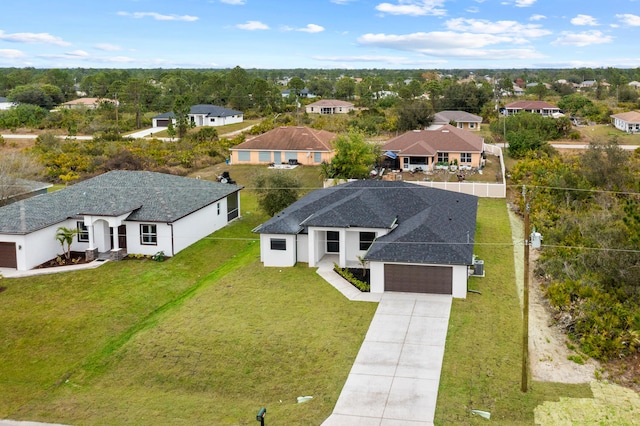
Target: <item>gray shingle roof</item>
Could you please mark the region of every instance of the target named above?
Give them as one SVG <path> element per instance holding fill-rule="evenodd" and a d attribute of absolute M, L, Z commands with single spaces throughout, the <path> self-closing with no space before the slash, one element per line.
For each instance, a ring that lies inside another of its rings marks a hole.
<path fill-rule="evenodd" d="M 204 104 L 200 104 L 191 106 L 189 114 L 206 115 L 210 117 L 225 117 L 237 115 L 243 115 L 243 112 L 222 107 L 214 105 Z M 172 111 L 156 115 L 152 118 L 174 118 L 175 116 L 174 112 Z"/>
<path fill-rule="evenodd" d="M 438 123 L 447 124 L 451 121 L 462 122 L 469 122 L 482 123 L 482 117 L 469 113 L 465 111 L 446 111 L 440 111 L 434 115 L 434 123 Z"/>
<path fill-rule="evenodd" d="M 0 208 L 0 233 L 11 234 L 25 234 L 60 222 L 70 218 L 78 218 L 84 214 L 115 216 L 130 213 L 126 220 L 170 223 L 240 190 L 240 186 L 159 173 L 140 171 L 112 171 L 57 191 L 23 200 Z"/>
<path fill-rule="evenodd" d="M 255 232 L 269 234 L 294 234 L 306 232 L 306 226 L 345 228 L 351 227 L 392 228 L 397 225 L 390 233 L 376 240 L 370 248 L 366 256 L 366 260 L 407 263 L 472 264 L 477 208 L 477 197 L 470 195 L 421 186 L 412 183 L 385 181 L 357 181 L 333 187 L 317 190 L 302 198 L 279 214 L 255 229 Z"/>

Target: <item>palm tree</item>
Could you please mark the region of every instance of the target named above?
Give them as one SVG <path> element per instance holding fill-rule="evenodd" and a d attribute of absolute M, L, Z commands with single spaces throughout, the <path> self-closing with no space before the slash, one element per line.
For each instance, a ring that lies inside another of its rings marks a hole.
<path fill-rule="evenodd" d="M 78 233 L 78 230 L 64 227 L 58 227 L 56 233 L 56 239 L 61 245 L 66 259 L 70 261 L 71 255 L 71 251 L 70 247 L 73 241 L 73 237 Z M 65 252 L 65 243 L 67 245 L 67 249 Z"/>

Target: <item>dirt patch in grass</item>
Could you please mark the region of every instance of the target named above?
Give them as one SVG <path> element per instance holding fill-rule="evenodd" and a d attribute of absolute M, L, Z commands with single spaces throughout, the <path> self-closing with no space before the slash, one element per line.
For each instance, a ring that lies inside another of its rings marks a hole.
<path fill-rule="evenodd" d="M 535 250 L 530 250 L 529 299 L 529 360 L 532 377 L 536 381 L 563 383 L 571 384 L 588 383 L 595 380 L 595 372 L 600 366 L 598 362 L 592 359 L 582 356 L 575 351 L 560 327 L 554 320 L 553 312 L 542 292 L 541 283 L 536 280 L 533 271 L 533 266 L 538 254 Z M 516 279 L 521 307 L 524 281 L 524 248 L 523 244 L 524 234 L 524 227 L 521 219 L 510 208 L 509 215 L 513 236 Z M 573 359 L 581 359 L 583 364 L 578 363 Z"/>

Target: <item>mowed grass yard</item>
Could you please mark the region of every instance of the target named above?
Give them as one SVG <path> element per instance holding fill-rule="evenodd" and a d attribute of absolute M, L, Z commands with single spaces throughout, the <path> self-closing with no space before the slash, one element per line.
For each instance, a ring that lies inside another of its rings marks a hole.
<path fill-rule="evenodd" d="M 498 199 L 481 199 L 477 222 L 475 254 L 484 261 L 485 277 L 471 277 L 469 287 L 482 293 L 469 293 L 466 299 L 454 299 L 449 325 L 435 419 L 435 425 L 484 424 L 488 420 L 470 413 L 473 409 L 491 412 L 491 424 L 512 425 L 534 425 L 534 408 L 546 401 L 558 401 L 560 397 L 591 398 L 592 394 L 589 384 L 573 385 L 529 381 L 529 392 L 521 393 L 522 351 L 522 312 L 515 282 L 514 253 L 506 202 Z"/>
<path fill-rule="evenodd" d="M 130 260 L 110 263 L 93 270 L 0 281 L 6 290 L 1 293 L 0 338 L 2 345 L 0 372 L 0 417 L 77 424 L 254 424 L 258 408 L 268 406 L 268 416 L 279 424 L 319 424 L 331 413 L 377 306 L 372 303 L 351 303 L 306 266 L 285 269 L 263 268 L 259 261 L 259 246 L 250 230 L 265 219 L 258 211 L 251 197 L 243 196 L 244 218 L 164 262 Z M 309 403 L 297 404 L 297 396 L 315 396 Z"/>
<path fill-rule="evenodd" d="M 243 218 L 165 262 L 131 261 L 108 263 L 95 270 L 0 281 L 8 289 L 0 294 L 0 339 L 2 346 L 0 369 L 0 417 L 87 425 L 110 424 L 254 425 L 257 409 L 267 407 L 267 424 L 318 425 L 331 413 L 377 306 L 373 303 L 349 302 L 304 264 L 293 268 L 265 268 L 260 265 L 258 244 L 250 230 L 266 218 L 259 212 L 249 190 L 242 199 Z M 473 278 L 470 287 L 481 291 L 453 304 L 436 415 L 436 424 L 479 424 L 487 421 L 469 414 L 471 409 L 491 411 L 493 424 L 533 424 L 533 409 L 545 400 L 556 401 L 560 396 L 591 397 L 590 387 L 533 383 L 529 394 L 520 393 L 521 315 L 514 283 L 513 253 L 505 200 L 482 200 L 479 209 L 476 253 L 485 260 L 486 278 Z M 296 397 L 310 395 L 315 399 L 298 405 Z"/>

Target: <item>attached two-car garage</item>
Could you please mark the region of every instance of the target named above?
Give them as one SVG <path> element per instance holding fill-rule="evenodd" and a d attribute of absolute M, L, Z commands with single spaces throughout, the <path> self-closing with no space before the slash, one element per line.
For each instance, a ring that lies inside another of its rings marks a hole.
<path fill-rule="evenodd" d="M 409 265 L 397 264 L 384 264 L 384 291 L 420 293 L 444 294 L 453 295 L 453 267 L 443 266 Z"/>
<path fill-rule="evenodd" d="M 0 267 L 9 268 L 17 268 L 16 244 L 13 242 L 0 242 Z"/>

